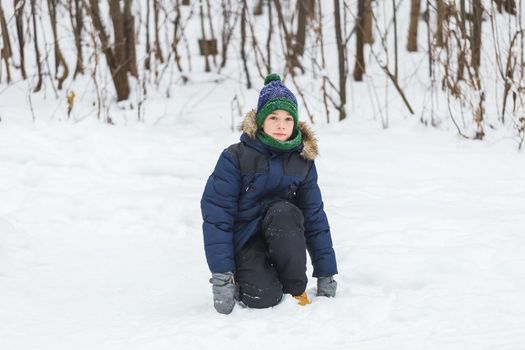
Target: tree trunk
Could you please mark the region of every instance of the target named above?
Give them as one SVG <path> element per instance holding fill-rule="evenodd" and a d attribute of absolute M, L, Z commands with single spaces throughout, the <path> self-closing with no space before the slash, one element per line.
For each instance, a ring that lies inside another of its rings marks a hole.
<path fill-rule="evenodd" d="M 436 41 L 436 45 L 439 47 L 443 47 L 443 24 L 445 20 L 446 14 L 446 5 L 444 1 L 445 0 L 437 0 L 437 16 Z"/>
<path fill-rule="evenodd" d="M 164 63 L 164 60 L 161 47 L 160 45 L 159 32 L 159 13 L 160 7 L 159 0 L 154 0 L 154 15 L 155 37 L 155 56 L 156 58 L 161 64 Z"/>
<path fill-rule="evenodd" d="M 11 81 L 10 68 L 9 63 L 9 59 L 11 56 L 11 47 L 6 19 L 5 18 L 2 6 L 0 1 L 0 30 L 1 28 L 3 46 L 0 53 L 1 57 L 4 61 L 6 69 L 6 78 L 8 83 L 12 82 Z M 1 73 L 1 68 L 0 71 Z"/>
<path fill-rule="evenodd" d="M 466 63 L 465 50 L 464 46 L 463 48 L 459 47 L 458 50 L 458 65 L 457 80 L 459 81 L 464 79 L 464 70 Z M 461 33 L 461 38 L 465 40 L 467 36 L 466 29 L 466 17 L 465 0 L 460 0 L 460 16 L 459 25 Z"/>
<path fill-rule="evenodd" d="M 346 118 L 346 64 L 345 66 L 346 58 L 346 46 L 343 39 L 342 34 L 341 22 L 340 9 L 340 5 L 339 0 L 334 0 L 334 9 L 336 42 L 337 46 L 339 67 L 339 91 L 340 103 L 338 107 L 339 113 L 339 120 L 341 121 Z"/>
<path fill-rule="evenodd" d="M 317 3 L 318 12 L 317 17 L 319 29 L 317 32 L 321 57 L 321 69 L 324 71 L 326 68 L 326 63 L 324 46 L 323 27 L 323 14 L 322 9 L 321 0 L 318 0 Z M 328 105 L 327 78 L 325 73 L 323 71 L 322 76 L 322 83 L 323 103 L 325 108 L 326 118 L 327 123 L 331 122 L 330 121 L 330 111 Z"/>
<path fill-rule="evenodd" d="M 393 14 L 394 34 L 394 77 L 396 82 L 398 82 L 398 38 L 397 17 L 397 12 L 396 1 L 392 0 L 393 6 Z"/>
<path fill-rule="evenodd" d="M 304 49 L 306 37 L 306 29 L 309 22 L 312 17 L 313 19 L 315 8 L 315 2 L 312 0 L 298 0 L 298 20 L 296 37 L 296 41 L 294 51 L 294 55 L 301 56 L 304 54 Z"/>
<path fill-rule="evenodd" d="M 20 62 L 20 67 L 22 76 L 24 80 L 27 79 L 27 76 L 25 68 L 25 55 L 24 48 L 25 44 L 24 35 L 24 27 L 23 29 L 24 17 L 23 19 L 24 12 L 25 0 L 14 0 L 15 16 L 17 32 L 19 46 Z"/>
<path fill-rule="evenodd" d="M 68 66 L 64 58 L 59 45 L 57 27 L 57 8 L 58 0 L 48 0 L 48 5 L 50 13 L 51 24 L 54 41 L 55 65 L 55 76 L 58 81 L 58 89 L 61 90 L 64 82 L 68 76 L 69 72 Z M 58 71 L 60 66 L 64 67 L 62 76 L 58 77 Z"/>
<path fill-rule="evenodd" d="M 125 0 L 124 7 L 124 21 L 126 45 L 126 55 L 128 63 L 127 68 L 130 74 L 136 78 L 138 78 L 138 74 L 136 56 L 135 33 L 135 18 L 131 12 L 131 0 Z"/>
<path fill-rule="evenodd" d="M 273 31 L 273 22 L 272 17 L 273 19 L 272 8 L 272 2 L 268 0 L 267 4 L 268 10 L 268 33 L 266 46 L 267 54 L 267 70 L 269 75 L 272 71 L 271 56 L 271 42 Z"/>
<path fill-rule="evenodd" d="M 144 62 L 144 68 L 147 70 L 151 70 L 151 53 L 150 32 L 150 0 L 146 0 L 146 19 L 145 23 L 146 31 L 145 36 L 146 34 L 146 56 Z"/>
<path fill-rule="evenodd" d="M 472 4 L 473 22 L 472 26 L 471 43 L 472 51 L 471 64 L 477 73 L 480 65 L 481 40 L 482 20 L 483 8 L 481 0 L 473 0 Z"/>
<path fill-rule="evenodd" d="M 411 0 L 411 5 L 410 18 L 408 38 L 407 49 L 410 52 L 415 52 L 418 50 L 417 43 L 418 30 L 419 18 L 420 4 L 420 0 Z"/>
<path fill-rule="evenodd" d="M 356 22 L 356 61 L 353 73 L 354 81 L 362 81 L 362 76 L 365 71 L 364 48 L 364 34 L 365 12 L 365 0 L 358 0 L 357 4 L 358 8 Z"/>
<path fill-rule="evenodd" d="M 115 50 L 120 50 L 119 54 L 120 62 L 117 58 L 117 54 L 111 49 L 108 36 L 100 18 L 100 12 L 98 4 L 98 0 L 89 0 L 91 5 L 91 15 L 93 23 L 98 33 L 102 45 L 102 49 L 106 58 L 109 69 L 111 73 L 117 96 L 117 101 L 122 101 L 128 99 L 130 90 L 127 75 L 127 65 L 122 63 L 122 56 L 125 55 L 125 49 L 122 20 L 122 17 L 120 11 L 119 0 L 110 0 L 110 14 L 113 20 L 114 28 L 116 23 L 118 24 L 120 18 L 120 30 L 118 25 L 116 26 L 115 39 Z"/>
<path fill-rule="evenodd" d="M 203 2 L 205 0 L 199 0 L 199 11 L 200 15 L 201 33 L 202 34 L 201 41 L 202 39 L 205 44 L 206 42 L 206 37 L 204 21 L 204 17 Z M 205 72 L 211 72 L 208 56 L 205 52 L 204 56 L 205 62 Z M 244 45 L 244 39 L 241 44 Z"/>
<path fill-rule="evenodd" d="M 247 8 L 247 4 L 246 0 L 243 0 L 241 14 L 241 23 L 240 27 L 241 33 L 241 56 L 243 63 L 244 70 L 246 75 L 247 83 L 247 89 L 251 89 L 251 82 L 249 73 L 248 68 L 246 55 L 245 51 L 246 33 L 246 26 Z"/>
<path fill-rule="evenodd" d="M 427 28 L 426 32 L 427 34 L 427 53 L 429 72 L 429 76 L 432 83 L 432 87 L 434 84 L 435 78 L 433 78 L 433 64 L 434 60 L 433 58 L 432 43 L 431 38 L 430 17 L 430 0 L 426 0 L 426 11 L 425 9 L 426 16 L 424 16 L 424 20 L 426 24 Z"/>
<path fill-rule="evenodd" d="M 175 8 L 176 16 L 174 22 L 174 31 L 173 38 L 172 47 L 175 57 L 175 62 L 180 73 L 181 72 L 183 71 L 180 62 L 181 57 L 178 51 L 178 44 L 180 40 L 179 34 L 179 30 L 181 26 L 181 19 L 180 4 L 178 0 L 177 0 L 175 4 Z"/>
<path fill-rule="evenodd" d="M 211 9 L 210 1 L 208 0 L 206 0 L 207 15 L 208 23 L 211 39 L 211 40 L 216 42 L 216 37 L 214 31 L 212 20 Z M 217 65 L 216 58 L 216 54 L 214 53 L 213 52 L 212 57 L 213 63 L 216 68 Z"/>
<path fill-rule="evenodd" d="M 512 15 L 516 15 L 516 4 L 515 0 L 492 0 L 496 3 L 498 12 L 501 13 L 504 11 Z"/>
<path fill-rule="evenodd" d="M 263 14 L 263 12 L 264 0 L 258 0 L 253 12 L 254 16 L 259 16 Z"/>
<path fill-rule="evenodd" d="M 35 48 L 36 62 L 38 74 L 38 80 L 36 85 L 33 90 L 33 92 L 37 92 L 40 91 L 42 84 L 42 72 L 40 58 L 40 52 L 38 44 L 38 40 L 36 20 L 36 11 L 35 6 L 36 0 L 31 0 L 31 12 L 33 24 L 34 46 Z"/>
<path fill-rule="evenodd" d="M 77 55 L 76 65 L 73 77 L 74 78 L 79 74 L 84 74 L 84 69 L 82 47 L 83 14 L 82 12 L 83 8 L 83 3 L 80 2 L 80 0 L 68 0 L 68 9 L 69 13 L 74 36 L 75 44 Z"/>
<path fill-rule="evenodd" d="M 115 63 L 114 70 L 112 73 L 114 82 L 117 89 L 117 93 L 118 101 L 124 100 L 129 97 L 129 84 L 127 75 L 128 71 L 128 59 L 126 55 L 126 40 L 124 20 L 120 5 L 120 0 L 109 0 L 109 6 L 110 16 L 112 20 L 114 32 L 114 51 Z"/>
<path fill-rule="evenodd" d="M 372 0 L 365 0 L 365 5 L 364 26 L 364 38 L 363 36 L 364 43 L 369 44 L 373 44 L 374 40 L 373 31 L 373 17 Z"/>

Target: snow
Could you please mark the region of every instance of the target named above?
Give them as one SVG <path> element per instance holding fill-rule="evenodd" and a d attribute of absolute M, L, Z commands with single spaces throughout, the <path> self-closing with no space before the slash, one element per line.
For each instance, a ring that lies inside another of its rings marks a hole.
<path fill-rule="evenodd" d="M 410 121 L 385 131 L 375 124 L 357 121 L 316 126 L 321 152 L 317 165 L 339 265 L 337 298 L 332 299 L 315 297 L 315 279 L 310 279 L 307 291 L 314 303 L 302 308 L 289 295 L 275 308 L 255 311 L 237 306 L 230 316 L 219 315 L 213 308 L 209 275 L 203 250 L 199 201 L 205 182 L 221 150 L 237 140 L 238 134 L 212 124 L 207 127 L 173 118 L 162 126 L 145 123 L 111 126 L 89 120 L 78 123 L 65 122 L 7 123 L 0 125 L 0 333 L 0 349 L 210 349 L 321 348 L 344 349 L 522 349 L 525 342 L 525 261 L 523 257 L 525 212 L 524 155 L 515 151 L 512 141 L 482 142 L 465 141 Z M 230 123 L 220 119 L 215 125 Z"/>

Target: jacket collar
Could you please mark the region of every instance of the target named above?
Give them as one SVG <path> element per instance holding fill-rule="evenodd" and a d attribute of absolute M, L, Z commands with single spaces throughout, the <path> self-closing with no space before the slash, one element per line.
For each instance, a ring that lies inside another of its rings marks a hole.
<path fill-rule="evenodd" d="M 298 149 L 301 157 L 307 160 L 314 160 L 318 155 L 318 147 L 317 140 L 313 131 L 305 122 L 299 121 L 298 127 L 302 134 L 302 144 Z M 238 129 L 244 133 L 241 137 L 241 141 L 246 142 L 260 150 L 267 148 L 256 137 L 257 132 L 256 115 L 255 108 L 246 114 L 244 119 Z"/>

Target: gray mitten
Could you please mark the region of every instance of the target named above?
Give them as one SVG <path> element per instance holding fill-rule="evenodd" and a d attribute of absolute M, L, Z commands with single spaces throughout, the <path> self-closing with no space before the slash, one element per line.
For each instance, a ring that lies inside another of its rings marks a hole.
<path fill-rule="evenodd" d="M 317 281 L 317 296 L 335 297 L 336 293 L 337 286 L 337 282 L 333 279 L 333 275 L 328 277 L 319 277 Z"/>
<path fill-rule="evenodd" d="M 212 278 L 209 280 L 212 285 L 213 294 L 214 306 L 217 311 L 222 314 L 230 314 L 235 306 L 235 302 L 234 298 L 236 291 L 236 287 L 233 281 L 233 272 L 227 272 L 225 273 L 212 273 Z"/>

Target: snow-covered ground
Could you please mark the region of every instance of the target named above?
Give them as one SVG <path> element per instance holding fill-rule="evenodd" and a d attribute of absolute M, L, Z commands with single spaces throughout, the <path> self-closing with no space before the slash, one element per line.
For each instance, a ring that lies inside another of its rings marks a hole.
<path fill-rule="evenodd" d="M 41 349 L 264 349 L 270 347 L 288 349 L 492 349 L 521 350 L 525 348 L 525 161 L 511 141 L 465 141 L 408 120 L 383 132 L 376 123 L 355 121 L 315 127 L 320 141 L 319 179 L 331 228 L 340 271 L 338 295 L 335 299 L 315 298 L 315 280 L 310 281 L 307 290 L 314 302 L 302 308 L 289 296 L 275 308 L 264 310 L 236 308 L 229 317 L 214 312 L 203 247 L 199 201 L 207 177 L 212 170 L 220 151 L 238 138 L 238 134 L 186 114 L 182 121 L 169 114 L 164 125 L 152 123 L 108 126 L 89 118 L 79 123 L 38 121 L 34 123 L 0 123 L 0 350 Z"/>

